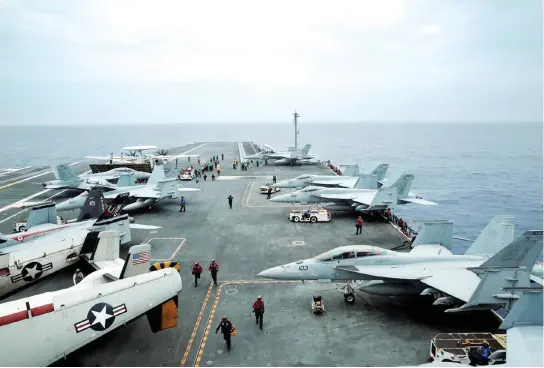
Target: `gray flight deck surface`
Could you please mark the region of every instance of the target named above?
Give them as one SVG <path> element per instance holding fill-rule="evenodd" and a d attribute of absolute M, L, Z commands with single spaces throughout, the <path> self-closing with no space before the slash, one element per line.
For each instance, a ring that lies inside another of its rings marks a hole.
<path fill-rule="evenodd" d="M 153 260 L 174 259 L 180 261 L 183 287 L 179 297 L 179 327 L 155 334 L 151 332 L 146 318 L 142 317 L 71 354 L 63 364 L 89 366 L 296 366 L 380 366 L 417 365 L 427 362 L 430 338 L 441 332 L 491 331 L 499 325 L 488 312 L 454 315 L 446 315 L 426 298 L 404 299 L 373 296 L 357 291 L 359 297 L 354 305 L 346 304 L 339 289 L 342 285 L 276 281 L 261 279 L 256 276 L 262 270 L 292 261 L 311 257 L 338 246 L 352 244 L 369 244 L 390 248 L 400 246 L 405 240 L 395 228 L 389 224 L 366 222 L 362 235 L 355 235 L 354 215 L 333 216 L 331 223 L 293 223 L 288 220 L 289 205 L 268 202 L 265 195 L 259 194 L 259 186 L 270 181 L 274 173 L 280 181 L 303 173 L 332 174 L 323 164 L 287 167 L 271 165 L 251 168 L 247 171 L 233 170 L 231 162 L 239 157 L 238 143 L 197 143 L 169 150 L 169 154 L 187 152 L 206 160 L 213 155 L 225 154 L 220 178 L 213 182 L 200 180 L 200 192 L 186 193 L 187 213 L 179 213 L 178 200 L 166 199 L 151 210 L 142 210 L 132 214 L 138 223 L 163 226 L 160 230 L 133 230 L 133 244 L 148 241 L 152 244 L 151 256 Z M 10 183 L 25 180 L 24 172 L 8 174 L 18 178 L 0 184 L 0 232 L 10 233 L 14 220 L 25 220 L 27 212 L 3 207 L 43 190 L 41 183 L 54 177 L 51 173 L 7 187 Z M 72 286 L 72 268 L 60 272 L 9 297 L 5 301 Z M 220 264 L 219 287 L 211 286 L 209 272 L 205 271 L 195 289 L 190 267 L 197 260 L 206 268 L 213 257 Z M 228 315 L 239 332 L 232 339 L 232 350 L 228 352 L 222 336 L 214 333 L 222 315 Z M 264 331 L 259 330 L 252 313 L 252 302 L 261 294 L 265 302 Z M 310 308 L 312 295 L 322 295 L 327 313 L 321 316 L 312 315 Z M 78 173 L 88 171 L 88 161 L 72 165 Z M 61 191 L 47 191 L 29 201 L 40 201 Z M 254 153 L 252 144 L 245 142 L 243 146 L 248 155 Z M 58 200 L 73 196 L 73 192 L 63 192 L 57 195 Z M 76 217 L 76 212 L 60 212 L 67 219 Z M 229 210 L 227 198 L 231 194 L 234 198 L 233 209 Z M 129 245 L 122 247 L 122 256 L 126 255 Z M 187 163 L 184 158 L 178 164 L 184 167 Z M 192 187 L 196 185 L 194 181 L 183 184 Z M 41 173 L 34 170 L 28 178 Z M 0 174 L 0 181 L 8 178 Z"/>

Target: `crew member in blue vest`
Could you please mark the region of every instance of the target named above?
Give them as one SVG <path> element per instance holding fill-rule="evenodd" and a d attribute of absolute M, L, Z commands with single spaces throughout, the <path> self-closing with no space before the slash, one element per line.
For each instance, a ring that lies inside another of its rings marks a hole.
<path fill-rule="evenodd" d="M 178 212 L 186 212 L 186 202 L 183 196 L 181 196 L 180 203 L 180 211 Z"/>

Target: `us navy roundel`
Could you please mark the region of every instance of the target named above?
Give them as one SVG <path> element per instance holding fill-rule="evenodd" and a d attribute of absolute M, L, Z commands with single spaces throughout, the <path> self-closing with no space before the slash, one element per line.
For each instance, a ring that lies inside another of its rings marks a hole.
<path fill-rule="evenodd" d="M 36 280 L 41 277 L 43 273 L 53 268 L 51 263 L 43 265 L 38 262 L 30 262 L 23 267 L 20 274 L 12 277 L 12 282 L 15 283 L 22 280 L 26 282 L 31 282 Z"/>
<path fill-rule="evenodd" d="M 103 331 L 109 328 L 114 322 L 116 316 L 126 313 L 127 311 L 125 304 L 113 307 L 109 304 L 105 303 L 98 303 L 93 306 L 88 312 L 87 319 L 84 320 L 75 324 L 75 329 L 77 333 L 81 332 L 89 328 L 95 331 Z"/>

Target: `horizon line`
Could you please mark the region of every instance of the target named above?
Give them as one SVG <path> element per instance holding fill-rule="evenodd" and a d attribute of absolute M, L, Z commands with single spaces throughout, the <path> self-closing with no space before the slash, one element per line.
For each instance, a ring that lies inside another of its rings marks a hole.
<path fill-rule="evenodd" d="M 138 125 L 138 126 L 161 125 L 218 125 L 222 124 L 229 125 L 247 125 L 274 124 L 283 125 L 292 124 L 293 121 L 286 122 L 272 121 L 240 122 L 221 122 L 203 121 L 201 122 L 134 122 L 130 123 L 126 122 L 122 122 L 110 123 L 112 122 L 78 124 L 70 123 L 38 124 L 0 124 L 0 127 L 70 127 L 115 126 Z M 436 122 L 430 121 L 343 121 L 339 122 L 329 121 L 308 121 L 298 125 L 315 124 L 399 124 L 459 124 L 542 124 L 542 121 L 440 121 Z"/>

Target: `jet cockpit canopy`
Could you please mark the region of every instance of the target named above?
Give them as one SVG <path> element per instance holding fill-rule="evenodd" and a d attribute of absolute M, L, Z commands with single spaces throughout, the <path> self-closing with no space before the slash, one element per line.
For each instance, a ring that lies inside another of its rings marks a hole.
<path fill-rule="evenodd" d="M 367 245 L 348 245 L 335 248 L 319 255 L 313 258 L 314 260 L 324 262 L 322 261 L 327 261 L 349 259 L 361 258 L 370 256 L 383 255 L 387 255 L 387 250 Z"/>

